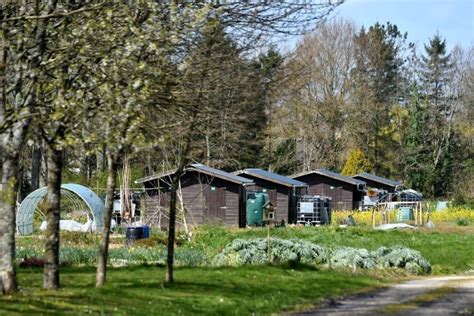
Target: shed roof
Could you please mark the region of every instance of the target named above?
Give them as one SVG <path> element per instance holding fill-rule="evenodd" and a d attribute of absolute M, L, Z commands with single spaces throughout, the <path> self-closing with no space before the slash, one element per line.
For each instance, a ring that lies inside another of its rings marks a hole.
<path fill-rule="evenodd" d="M 241 184 L 252 184 L 253 182 L 252 180 L 242 177 L 240 177 L 234 174 L 226 172 L 222 170 L 210 167 L 199 163 L 191 164 L 186 168 L 186 171 L 195 171 L 206 174 L 211 176 L 229 181 L 234 183 Z M 165 177 L 170 177 L 176 172 L 176 168 L 165 172 L 159 173 L 136 180 L 135 183 L 142 183 L 158 179 Z"/>
<path fill-rule="evenodd" d="M 293 178 L 298 178 L 307 175 L 312 174 L 316 174 L 328 177 L 336 180 L 354 185 L 356 185 L 361 184 L 365 186 L 366 182 L 361 180 L 345 176 L 338 173 L 333 172 L 326 169 L 320 168 L 322 169 L 318 169 L 299 173 L 291 176 Z"/>
<path fill-rule="evenodd" d="M 259 178 L 265 180 L 283 185 L 289 187 L 305 187 L 309 186 L 305 183 L 285 176 L 270 172 L 269 171 L 257 168 L 249 168 L 243 170 L 235 171 L 234 174 L 239 175 L 245 175 L 245 174 Z"/>
<path fill-rule="evenodd" d="M 364 172 L 362 172 L 352 177 L 358 177 L 376 182 L 384 184 L 389 186 L 396 187 L 401 185 L 401 182 L 378 176 L 375 175 L 370 173 Z"/>

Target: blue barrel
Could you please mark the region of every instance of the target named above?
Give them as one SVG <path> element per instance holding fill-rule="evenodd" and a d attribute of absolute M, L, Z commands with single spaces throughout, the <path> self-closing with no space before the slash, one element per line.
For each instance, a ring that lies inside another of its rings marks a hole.
<path fill-rule="evenodd" d="M 397 216 L 397 221 L 399 222 L 410 221 L 414 220 L 414 216 L 413 209 L 410 207 L 400 207 Z"/>
<path fill-rule="evenodd" d="M 150 236 L 150 227 L 145 225 L 144 227 L 143 225 L 143 238 L 149 238 Z"/>

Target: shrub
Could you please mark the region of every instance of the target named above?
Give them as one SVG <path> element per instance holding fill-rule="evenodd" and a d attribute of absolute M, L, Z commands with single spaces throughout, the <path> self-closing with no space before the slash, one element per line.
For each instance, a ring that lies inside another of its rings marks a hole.
<path fill-rule="evenodd" d="M 376 257 L 371 253 L 365 249 L 360 249 L 348 247 L 341 247 L 334 250 L 330 257 L 330 265 L 333 267 L 342 268 L 349 267 L 355 269 L 356 267 L 365 268 L 369 268 L 371 269 L 376 267 Z"/>
<path fill-rule="evenodd" d="M 466 218 L 459 218 L 456 220 L 456 224 L 460 226 L 469 226 L 470 224 L 470 220 Z"/>
<path fill-rule="evenodd" d="M 370 253 L 368 250 L 348 247 L 340 247 L 333 249 L 324 247 L 299 239 L 284 240 L 275 238 L 268 239 L 256 238 L 247 240 L 240 239 L 236 239 L 226 246 L 223 251 L 214 257 L 212 264 L 218 266 L 225 265 L 236 266 L 248 264 L 252 265 L 270 263 L 300 263 L 317 265 L 326 264 L 335 268 L 362 268 L 367 269 L 395 267 L 405 269 L 409 272 L 416 274 L 428 273 L 432 270 L 429 262 L 417 251 L 405 247 L 397 246 L 389 248 L 382 247 Z"/>
<path fill-rule="evenodd" d="M 384 268 L 389 267 L 395 267 L 407 269 L 406 270 L 411 273 L 416 274 L 431 273 L 431 266 L 425 258 L 421 256 L 420 252 L 412 249 L 400 246 L 394 246 L 389 248 L 385 247 L 381 247 L 374 252 L 376 259 L 377 265 Z"/>

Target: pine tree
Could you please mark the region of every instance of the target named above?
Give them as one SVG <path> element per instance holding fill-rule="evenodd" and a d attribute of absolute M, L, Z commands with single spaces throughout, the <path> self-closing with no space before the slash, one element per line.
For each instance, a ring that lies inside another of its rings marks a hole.
<path fill-rule="evenodd" d="M 396 148 L 391 134 L 384 128 L 390 124 L 390 113 L 399 98 L 399 87 L 401 83 L 401 68 L 404 62 L 400 55 L 406 38 L 406 33 L 402 34 L 396 25 L 388 23 L 384 25 L 377 23 L 366 31 L 363 27 L 355 37 L 356 65 L 352 73 L 354 85 L 354 108 L 352 118 L 352 122 L 356 144 L 366 152 L 376 174 L 383 174 L 388 175 L 387 154 Z"/>

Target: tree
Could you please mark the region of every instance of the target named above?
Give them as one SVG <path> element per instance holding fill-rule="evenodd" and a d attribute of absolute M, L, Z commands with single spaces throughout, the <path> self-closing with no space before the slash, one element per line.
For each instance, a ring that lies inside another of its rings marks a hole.
<path fill-rule="evenodd" d="M 0 22 L 2 26 L 0 36 L 0 82 L 2 91 L 0 97 L 0 123 L 2 162 L 2 175 L 0 187 L 0 215 L 2 219 L 0 226 L 1 243 L 0 250 L 0 288 L 2 293 L 9 293 L 16 290 L 16 275 L 14 266 L 15 254 L 15 217 L 16 199 L 18 188 L 18 162 L 29 126 L 36 107 L 38 74 L 46 44 L 45 35 L 49 19 L 37 19 L 25 20 L 21 17 L 28 15 L 36 16 L 42 14 L 50 15 L 54 8 L 41 6 L 29 6 L 22 3 L 8 5 L 0 11 Z"/>
<path fill-rule="evenodd" d="M 348 132 L 346 114 L 350 89 L 350 78 L 346 75 L 354 68 L 354 50 L 353 37 L 355 33 L 353 23 L 341 20 L 323 23 L 315 31 L 305 36 L 292 56 L 283 67 L 282 74 L 286 89 L 280 89 L 283 84 L 279 81 L 276 93 L 276 104 L 272 110 L 270 126 L 270 133 L 275 140 L 291 138 L 297 141 L 297 155 L 302 164 L 302 170 L 308 170 L 319 167 L 334 169 L 340 168 L 342 164 L 341 158 L 345 149 L 345 141 Z"/>
<path fill-rule="evenodd" d="M 410 110 L 410 121 L 411 125 L 406 136 L 408 152 L 407 163 L 407 174 L 408 182 L 415 188 L 432 197 L 445 196 L 451 190 L 455 179 L 456 169 L 462 169 L 461 162 L 466 153 L 461 148 L 461 138 L 455 127 L 456 114 L 462 107 L 463 94 L 461 74 L 459 50 L 456 51 L 456 60 L 447 52 L 446 41 L 437 34 L 424 46 L 425 52 L 421 59 L 419 71 L 420 77 L 417 94 L 421 96 L 422 107 L 418 105 L 421 101 L 415 101 Z"/>
<path fill-rule="evenodd" d="M 87 45 L 77 33 L 88 20 L 96 18 L 106 4 L 76 3 L 41 3 L 37 4 L 41 14 L 33 16 L 18 16 L 19 20 L 38 20 L 44 22 L 42 37 L 44 41 L 40 54 L 41 62 L 38 68 L 37 83 L 34 88 L 36 94 L 36 118 L 51 118 L 47 120 L 36 119 L 35 123 L 47 148 L 48 172 L 47 194 L 45 212 L 47 225 L 45 233 L 45 261 L 43 279 L 43 288 L 56 290 L 60 287 L 59 274 L 59 238 L 60 206 L 60 192 L 65 149 L 78 140 L 75 134 L 85 114 L 90 112 L 95 105 L 92 103 L 82 102 L 84 96 L 77 79 L 83 75 L 83 71 L 87 64 L 86 60 L 78 58 L 83 48 Z"/>
<path fill-rule="evenodd" d="M 100 106 L 96 110 L 96 119 L 104 125 L 99 131 L 92 131 L 91 137 L 103 145 L 107 145 L 107 194 L 104 215 L 104 225 L 98 259 L 96 282 L 97 288 L 105 284 L 110 230 L 117 171 L 119 164 L 123 157 L 141 150 L 145 143 L 146 133 L 144 127 L 152 128 L 154 137 L 162 136 L 162 131 L 167 125 L 162 117 L 154 121 L 147 120 L 146 113 L 159 112 L 162 116 L 169 113 L 171 95 L 168 87 L 174 80 L 170 70 L 172 46 L 166 40 L 174 34 L 165 29 L 168 12 L 152 2 L 142 2 L 135 5 L 119 5 L 106 11 L 104 27 L 97 27 L 93 22 L 87 33 L 90 42 L 97 41 L 99 50 L 96 45 L 90 54 L 101 60 L 89 75 L 95 83 L 89 87 Z M 169 29 L 180 29 L 175 26 L 167 25 Z M 170 19 L 175 21 L 180 19 Z"/>
<path fill-rule="evenodd" d="M 362 150 L 358 149 L 351 151 L 345 163 L 341 173 L 342 175 L 351 176 L 355 175 L 362 172 L 370 172 L 372 168 L 370 161 L 366 158 Z"/>
<path fill-rule="evenodd" d="M 209 5 L 207 15 L 221 23 L 225 30 L 231 28 L 236 36 L 236 42 L 244 48 L 250 44 L 255 48 L 256 41 L 261 39 L 263 35 L 271 33 L 287 33 L 305 29 L 308 25 L 308 21 L 314 22 L 327 14 L 341 2 L 334 3 L 302 4 L 280 2 L 250 3 L 236 1 L 223 4 Z M 196 60 L 186 60 L 177 67 L 180 71 L 179 96 L 176 101 L 182 108 L 186 123 L 182 131 L 182 142 L 177 151 L 177 169 L 172 178 L 170 205 L 167 264 L 167 282 L 173 282 L 174 239 L 175 235 L 176 205 L 176 190 L 185 167 L 191 160 L 193 154 L 194 138 L 199 135 L 200 125 L 208 115 L 207 107 L 199 108 L 210 92 L 204 89 L 206 80 L 210 78 L 210 71 L 207 67 L 211 64 L 209 59 L 204 58 L 198 64 Z M 186 48 L 200 48 L 195 42 L 186 41 L 190 44 Z M 296 22 L 301 15 L 308 17 Z M 195 32 L 199 37 L 200 32 Z"/>
<path fill-rule="evenodd" d="M 351 129 L 353 130 L 355 144 L 364 151 L 372 164 L 374 173 L 388 175 L 389 171 L 387 164 L 388 160 L 386 155 L 397 148 L 392 136 L 391 131 L 385 128 L 390 122 L 393 106 L 397 104 L 401 95 L 401 67 L 404 61 L 401 55 L 406 37 L 406 33 L 402 34 L 396 25 L 388 23 L 384 25 L 377 23 L 366 31 L 363 27 L 355 37 L 356 65 L 352 73 L 353 90 L 352 88 L 353 102 Z"/>

